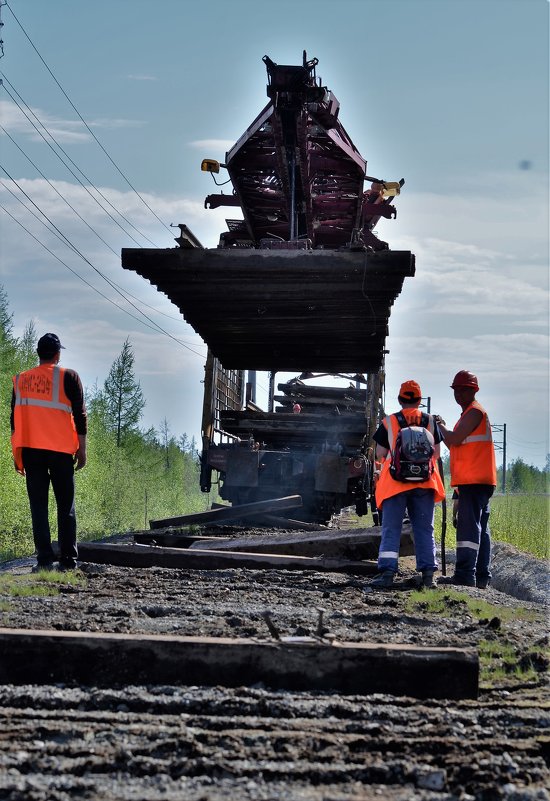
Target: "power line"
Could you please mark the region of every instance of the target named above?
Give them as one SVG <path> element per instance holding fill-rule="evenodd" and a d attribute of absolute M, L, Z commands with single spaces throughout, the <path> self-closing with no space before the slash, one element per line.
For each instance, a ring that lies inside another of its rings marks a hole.
<path fill-rule="evenodd" d="M 165 222 L 161 220 L 158 216 L 132 184 L 115 162 L 84 119 L 59 82 L 28 35 L 7 1 L 5 4 L 11 13 L 27 39 L 60 90 L 90 134 L 114 167 L 127 184 L 160 224 L 169 229 Z"/>
<path fill-rule="evenodd" d="M 154 326 L 154 330 L 164 334 L 179 344 L 203 358 L 205 357 L 168 332 L 159 325 L 141 310 L 104 274 L 97 268 L 92 263 L 60 230 L 19 185 L 1 164 L 0 169 L 2 169 L 19 190 L 30 202 L 48 222 L 70 248 L 78 255 L 130 305 L 140 314 Z M 30 232 L 9 212 L 2 206 L 3 209 L 25 230 L 49 252 L 57 258 L 68 269 L 75 274 L 80 275 L 61 260 Z M 113 301 L 109 301 L 119 308 Z M 125 309 L 120 309 L 127 313 Z M 139 318 L 134 318 L 142 322 Z M 84 282 L 91 286 L 88 282 Z"/>
<path fill-rule="evenodd" d="M 12 191 L 8 185 L 1 181 L 0 183 L 12 196 L 19 203 L 41 224 L 54 236 L 58 238 L 62 243 L 70 247 L 78 254 L 76 250 L 66 239 L 59 235 L 55 229 L 48 226 L 32 209 L 25 205 L 21 199 Z M 150 309 L 158 314 L 166 317 L 177 322 L 182 322 L 181 317 L 176 317 L 163 312 L 157 309 L 131 293 L 127 290 L 123 290 L 121 286 L 114 281 L 110 281 L 113 285 L 122 291 L 127 295 L 137 301 L 143 306 Z M 119 255 L 113 251 L 114 255 Z"/>
<path fill-rule="evenodd" d="M 23 104 L 36 120 L 63 154 L 80 173 L 87 182 L 124 221 L 141 236 L 151 244 L 156 247 L 158 246 L 138 229 L 117 209 L 93 183 L 71 158 L 57 141 L 46 127 L 28 105 L 6 77 L 4 73 L 0 72 L 4 80 L 0 82 L 2 86 L 11 99 L 39 135 L 55 155 L 67 169 L 75 179 L 90 196 L 121 230 L 139 247 L 141 247 L 140 243 L 121 225 L 99 201 L 81 179 L 64 160 L 51 144 L 29 116 L 6 87 L 7 82 Z"/>
<path fill-rule="evenodd" d="M 0 130 L 2 130 L 47 183 L 65 203 L 78 217 L 106 246 L 116 257 L 118 254 L 80 214 L 45 175 L 19 145 L 11 135 L 0 124 Z"/>

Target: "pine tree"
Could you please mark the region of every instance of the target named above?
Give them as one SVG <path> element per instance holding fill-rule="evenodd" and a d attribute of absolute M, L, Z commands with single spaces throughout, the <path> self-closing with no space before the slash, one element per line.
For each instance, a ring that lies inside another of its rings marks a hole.
<path fill-rule="evenodd" d="M 113 363 L 108 376 L 104 384 L 104 397 L 107 416 L 107 423 L 110 429 L 116 433 L 116 443 L 118 448 L 122 445 L 124 440 L 129 434 L 138 430 L 138 423 L 141 418 L 145 404 L 145 399 L 139 383 L 135 378 L 134 369 L 134 354 L 128 337 L 120 354 Z"/>

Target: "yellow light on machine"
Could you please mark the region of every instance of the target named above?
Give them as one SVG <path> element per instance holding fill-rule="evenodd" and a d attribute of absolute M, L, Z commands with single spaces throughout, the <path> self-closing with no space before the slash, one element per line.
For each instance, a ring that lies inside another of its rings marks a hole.
<path fill-rule="evenodd" d="M 217 160 L 211 159 L 203 159 L 201 166 L 201 171 L 204 171 L 212 173 L 219 173 L 221 164 Z"/>
<path fill-rule="evenodd" d="M 400 194 L 401 184 L 398 182 L 383 182 L 382 195 L 385 198 L 394 197 Z"/>

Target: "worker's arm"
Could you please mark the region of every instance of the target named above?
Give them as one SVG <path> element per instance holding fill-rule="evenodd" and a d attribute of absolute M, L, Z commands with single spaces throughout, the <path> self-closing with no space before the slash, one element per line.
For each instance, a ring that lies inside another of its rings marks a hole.
<path fill-rule="evenodd" d="M 389 449 L 386 448 L 378 444 L 376 445 L 376 449 L 375 456 L 377 461 L 379 461 L 384 460 L 389 452 Z"/>
<path fill-rule="evenodd" d="M 468 437 L 479 425 L 484 417 L 480 409 L 472 408 L 461 418 L 454 431 L 447 429 L 441 418 L 437 417 L 437 422 L 440 430 L 443 436 L 443 440 L 447 446 L 456 445 L 460 445 L 466 437 Z"/>
<path fill-rule="evenodd" d="M 78 435 L 79 446 L 75 454 L 74 460 L 75 462 L 75 470 L 81 470 L 85 465 L 87 460 L 86 445 L 86 435 L 82 435 Z"/>
<path fill-rule="evenodd" d="M 87 459 L 86 443 L 87 431 L 87 416 L 83 389 L 81 381 L 78 375 L 75 371 L 67 369 L 65 372 L 64 387 L 67 396 L 71 403 L 72 413 L 78 438 L 78 448 L 74 456 L 75 470 L 80 470 L 85 466 Z"/>

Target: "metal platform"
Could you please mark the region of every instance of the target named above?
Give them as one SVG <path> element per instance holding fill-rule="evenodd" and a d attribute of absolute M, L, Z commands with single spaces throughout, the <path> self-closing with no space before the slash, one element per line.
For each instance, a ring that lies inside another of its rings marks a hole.
<path fill-rule="evenodd" d="M 238 248 L 207 249 L 195 247 L 167 249 L 122 249 L 122 266 L 149 280 L 177 306 L 185 319 L 203 339 L 225 368 L 287 371 L 344 372 L 377 372 L 382 366 L 391 307 L 402 289 L 404 278 L 413 276 L 415 271 L 414 255 L 408 251 L 293 250 L 269 250 Z"/>

